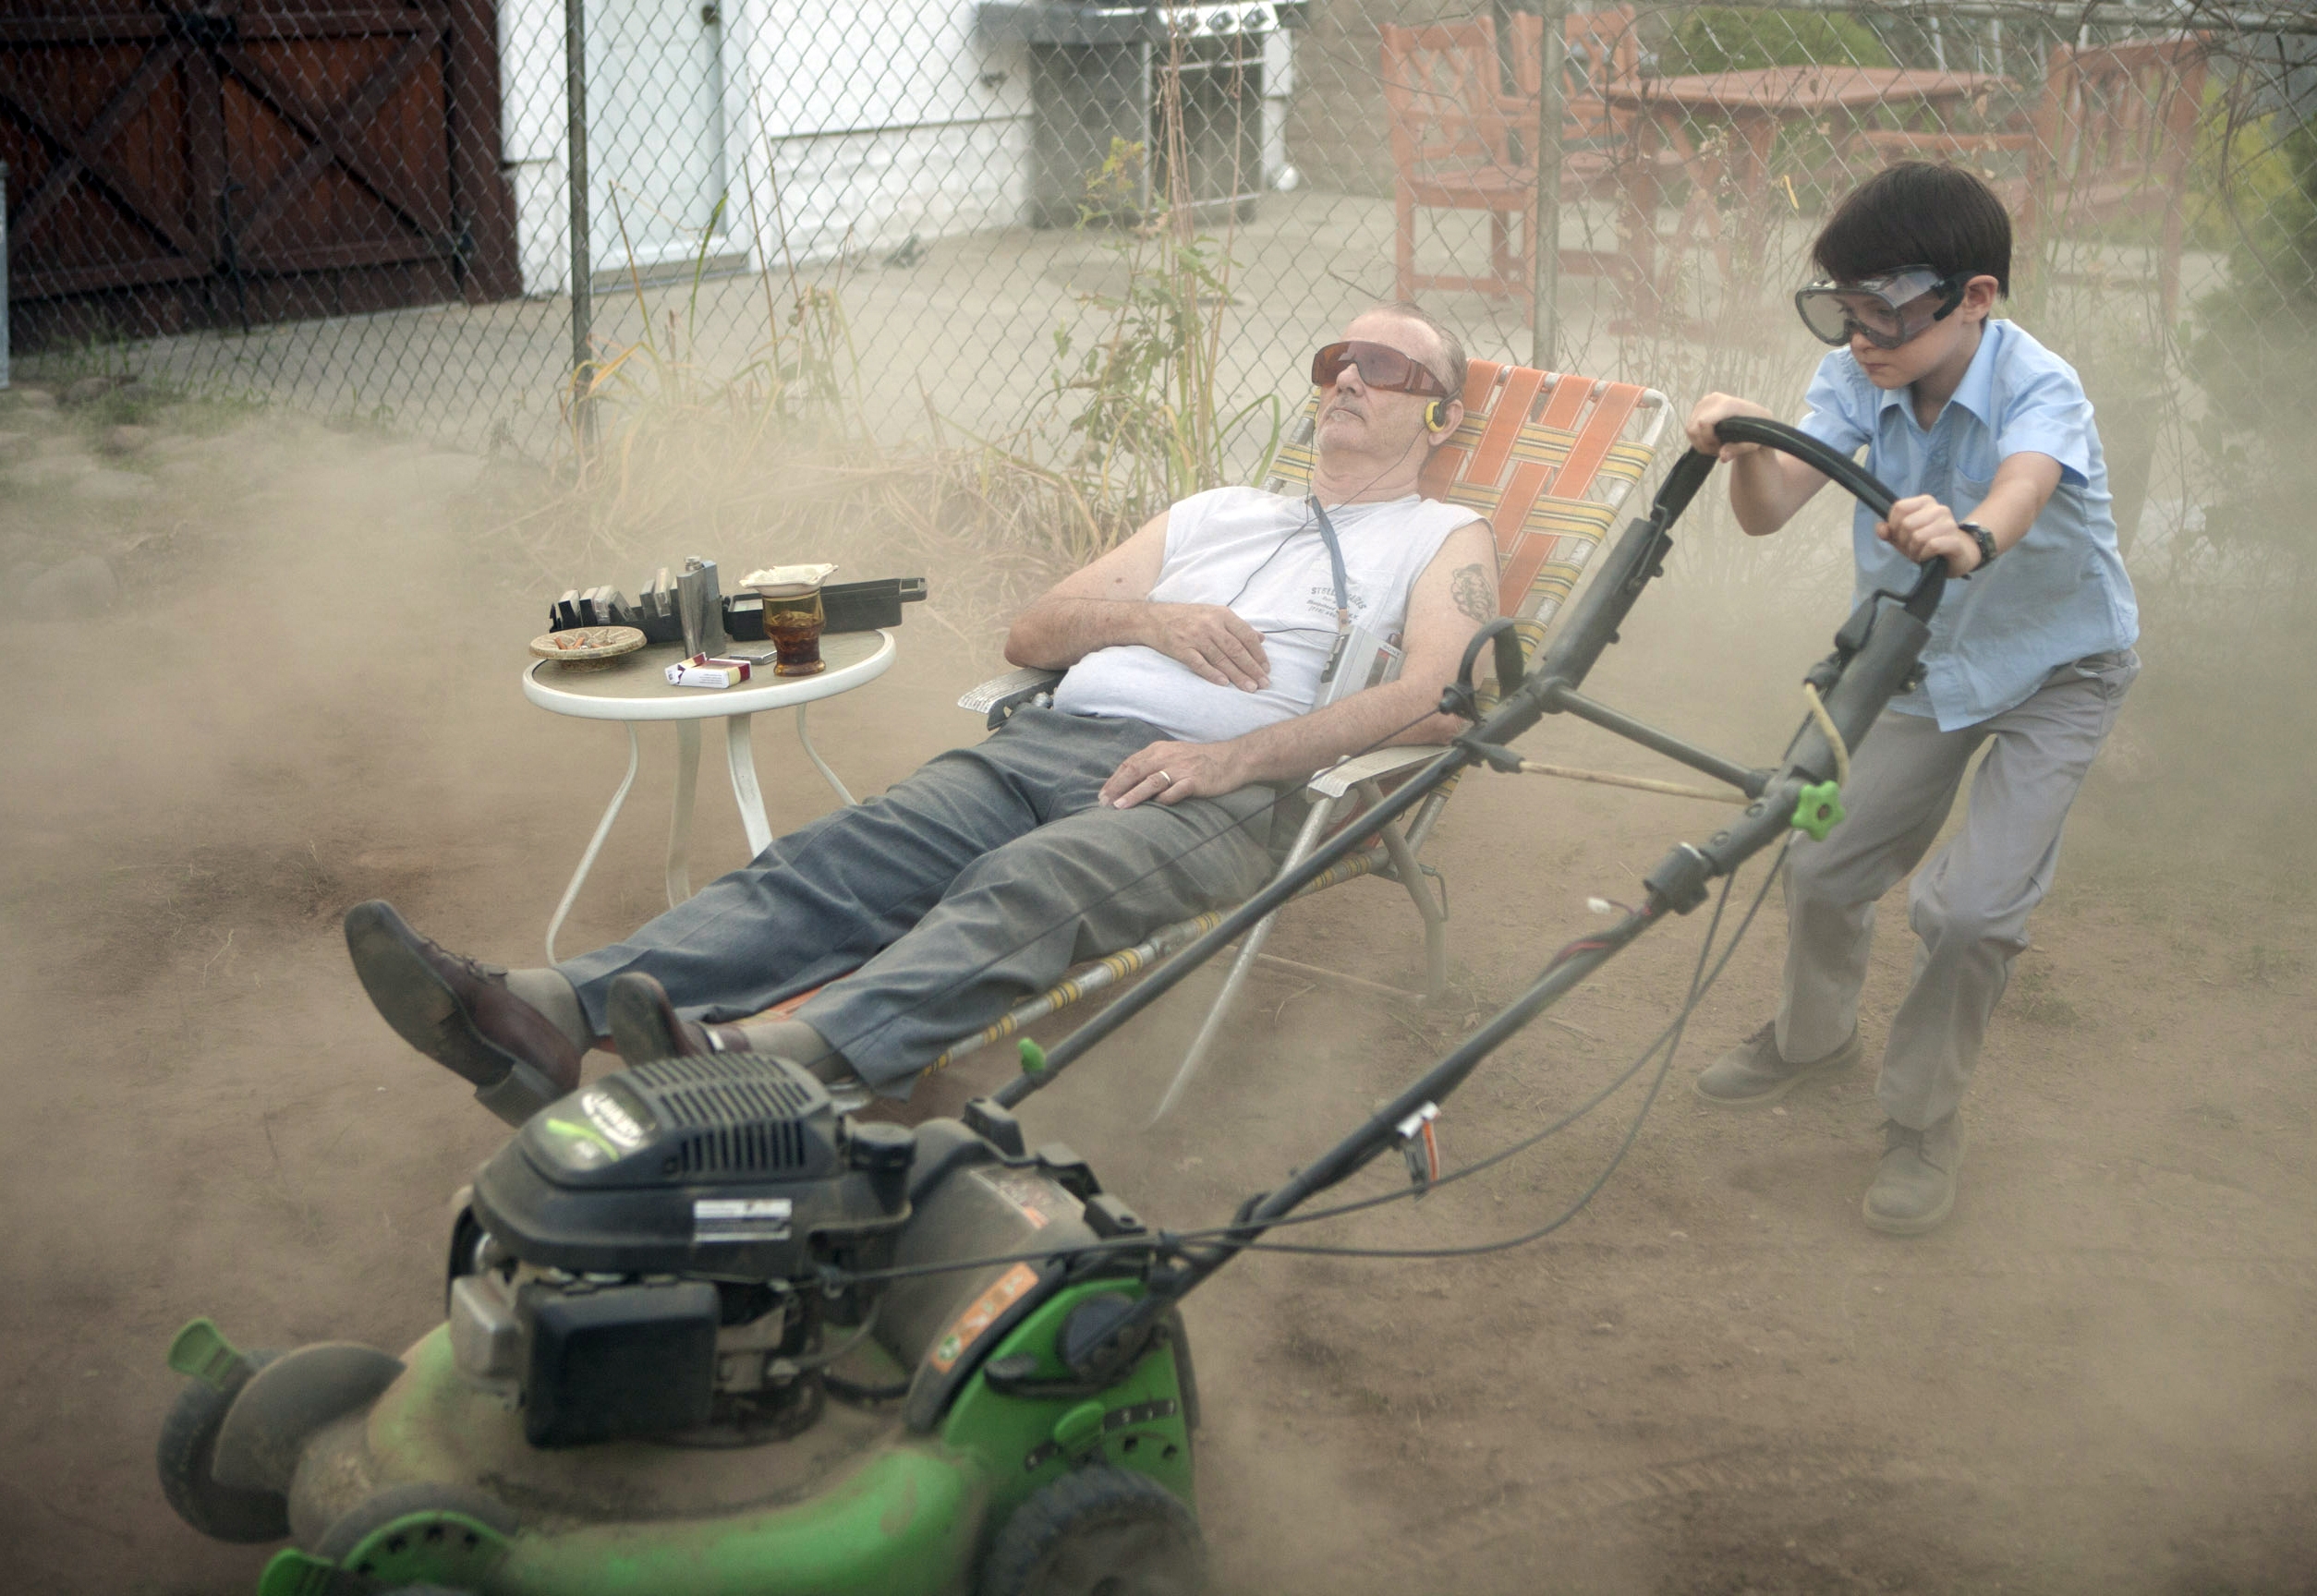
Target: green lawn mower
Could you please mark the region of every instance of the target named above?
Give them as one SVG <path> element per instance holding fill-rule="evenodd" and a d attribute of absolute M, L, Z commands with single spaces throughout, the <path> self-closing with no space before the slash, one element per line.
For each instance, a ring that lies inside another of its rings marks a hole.
<path fill-rule="evenodd" d="M 1298 887 L 1285 877 L 1137 988 L 961 1116 L 906 1128 L 842 1117 L 811 1074 L 778 1058 L 724 1055 L 643 1063 L 581 1088 L 535 1115 L 459 1194 L 448 1250 L 445 1322 L 400 1356 L 337 1341 L 277 1354 L 238 1351 L 205 1319 L 178 1334 L 168 1361 L 190 1379 L 162 1432 L 158 1465 L 168 1501 L 194 1528 L 228 1542 L 293 1541 L 261 1575 L 260 1596 L 466 1592 L 475 1596 L 1190 1596 L 1204 1581 L 1192 1462 L 1199 1398 L 1178 1307 L 1186 1294 L 1317 1194 L 1399 1147 L 1416 1191 L 1441 1180 L 1431 1127 L 1439 1106 L 1490 1051 L 1668 913 L 1688 913 L 1746 859 L 1798 828 L 1820 832 L 1839 815 L 1836 772 L 1915 665 L 1944 573 L 1928 567 L 1911 594 L 1875 594 L 1852 615 L 1811 681 L 1823 699 L 1776 769 L 1746 769 L 1581 697 L 1576 689 L 1663 560 L 1669 527 L 1711 470 L 1692 453 L 1621 537 L 1541 666 L 1527 676 L 1504 623 L 1476 639 L 1450 702 L 1474 728 L 1377 811 L 1380 824 L 1470 765 L 1518 766 L 1507 744 L 1547 712 L 1576 712 L 1738 786 L 1753 803 L 1708 844 L 1677 846 L 1647 878 L 1644 905 L 1564 949 L 1522 996 L 1340 1143 L 1213 1231 L 1154 1232 L 1064 1146 L 1030 1147 L 1014 1107 Z M 1774 423 L 1729 422 L 1724 435 L 1789 449 L 1886 512 L 1891 496 L 1849 461 Z M 1491 647 L 1504 697 L 1480 714 L 1472 667 Z M 1347 833 L 1316 853 L 1302 875 L 1317 875 L 1364 840 Z"/>

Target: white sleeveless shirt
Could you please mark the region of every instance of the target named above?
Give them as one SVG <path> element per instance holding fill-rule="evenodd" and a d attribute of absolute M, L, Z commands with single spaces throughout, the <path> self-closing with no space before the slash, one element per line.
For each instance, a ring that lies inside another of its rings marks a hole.
<path fill-rule="evenodd" d="M 1171 657 L 1140 645 L 1110 646 L 1088 654 L 1069 671 L 1055 693 L 1055 707 L 1071 713 L 1138 719 L 1158 726 L 1177 741 L 1211 742 L 1232 738 L 1311 711 L 1337 635 L 1336 590 L 1325 546 L 1307 501 L 1231 486 L 1192 496 L 1171 506 L 1160 575 L 1148 595 L 1152 602 L 1226 605 L 1261 634 L 1270 672 L 1269 685 L 1255 693 L 1208 682 Z M 1328 507 L 1345 563 L 1347 597 L 1354 623 L 1378 635 L 1402 632 L 1409 591 L 1451 532 L 1478 519 L 1470 508 L 1411 497 L 1389 502 Z"/>

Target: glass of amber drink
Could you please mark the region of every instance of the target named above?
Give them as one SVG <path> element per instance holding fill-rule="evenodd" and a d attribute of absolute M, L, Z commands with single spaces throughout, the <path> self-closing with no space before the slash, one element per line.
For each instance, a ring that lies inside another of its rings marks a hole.
<path fill-rule="evenodd" d="M 819 645 L 825 619 L 819 584 L 790 584 L 761 589 L 766 633 L 777 651 L 774 672 L 778 676 L 804 676 L 819 673 L 826 668 Z"/>

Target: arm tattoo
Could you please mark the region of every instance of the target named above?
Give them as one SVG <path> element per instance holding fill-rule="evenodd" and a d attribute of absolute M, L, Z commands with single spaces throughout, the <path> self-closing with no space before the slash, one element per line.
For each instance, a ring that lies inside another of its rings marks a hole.
<path fill-rule="evenodd" d="M 1461 568 L 1451 574 L 1452 598 L 1460 610 L 1477 623 L 1484 624 L 1497 616 L 1498 611 L 1495 592 L 1482 564 L 1475 563 Z"/>

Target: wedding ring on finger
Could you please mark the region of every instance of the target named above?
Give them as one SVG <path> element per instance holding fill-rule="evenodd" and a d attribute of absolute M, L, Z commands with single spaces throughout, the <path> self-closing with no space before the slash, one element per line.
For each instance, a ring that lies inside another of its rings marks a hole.
<path fill-rule="evenodd" d="M 1161 769 L 1156 773 L 1166 784 L 1170 789 L 1174 783 L 1174 780 L 1168 771 Z"/>

